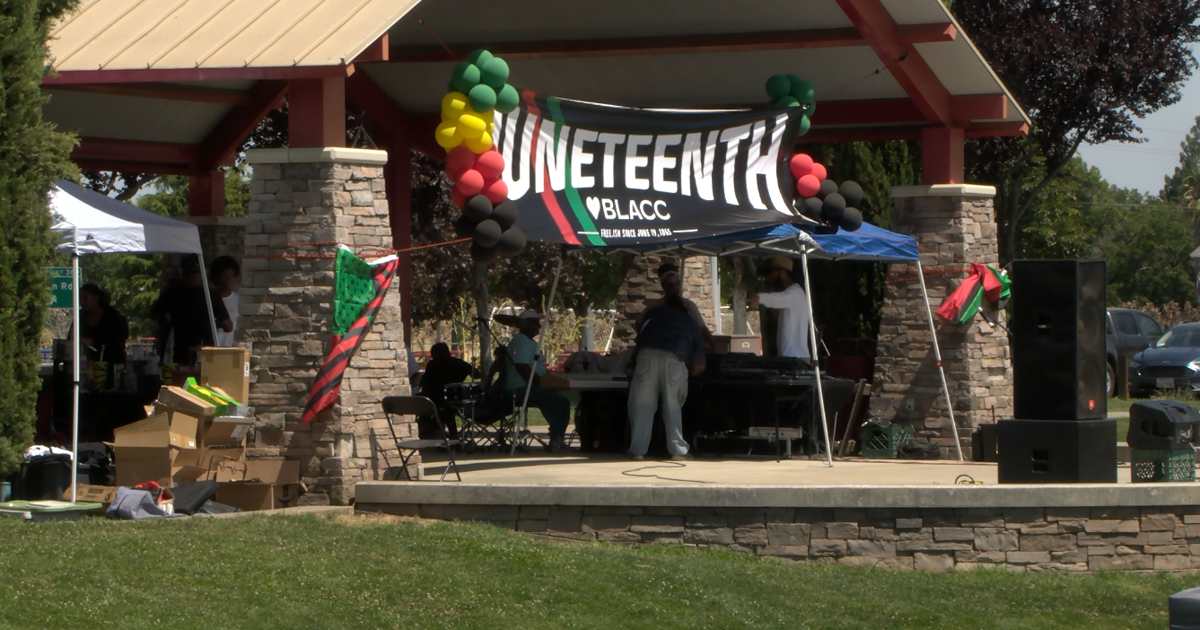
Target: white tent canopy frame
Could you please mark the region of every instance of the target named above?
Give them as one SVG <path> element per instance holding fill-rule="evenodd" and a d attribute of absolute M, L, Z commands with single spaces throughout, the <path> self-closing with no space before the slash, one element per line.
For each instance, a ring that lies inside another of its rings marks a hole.
<path fill-rule="evenodd" d="M 630 248 L 612 248 L 610 252 L 625 252 L 638 254 L 678 252 L 682 257 L 688 254 L 719 257 L 734 256 L 752 256 L 797 255 L 801 257 L 809 322 L 813 321 L 813 299 L 809 281 L 808 262 L 810 258 L 833 261 L 848 260 L 881 262 L 912 263 L 916 266 L 929 326 L 938 371 L 953 433 L 958 461 L 964 460 L 956 421 L 946 379 L 934 320 L 919 255 L 914 258 L 884 255 L 842 255 L 824 251 L 811 234 L 788 225 L 756 235 L 757 230 L 689 242 Z M 821 425 L 828 466 L 833 466 L 831 437 L 829 433 L 819 361 L 813 361 Z M 527 431 L 527 406 L 533 379 L 529 379 L 519 418 Z M 542 340 L 550 331 L 552 324 L 549 311 L 546 315 L 546 326 L 538 341 L 539 354 Z M 550 298 L 552 302 L 561 270 L 561 256 L 552 283 Z M 818 347 L 815 326 L 810 326 L 810 343 L 815 352 Z"/>
<path fill-rule="evenodd" d="M 212 304 L 198 228 L 194 225 L 151 213 L 64 180 L 58 180 L 50 190 L 49 209 L 53 218 L 52 230 L 63 235 L 58 250 L 70 253 L 72 260 L 72 357 L 73 375 L 71 499 L 74 504 L 77 497 L 78 426 L 79 422 L 81 336 L 79 297 L 79 257 L 85 254 L 120 253 L 150 253 L 195 254 L 199 257 L 205 298 L 209 313 L 212 333 L 216 339 L 216 323 L 212 313 Z"/>

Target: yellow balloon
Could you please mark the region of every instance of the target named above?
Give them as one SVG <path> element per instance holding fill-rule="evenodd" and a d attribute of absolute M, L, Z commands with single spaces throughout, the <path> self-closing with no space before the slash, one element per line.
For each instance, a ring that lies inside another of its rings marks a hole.
<path fill-rule="evenodd" d="M 487 133 L 494 135 L 495 123 L 494 118 L 489 118 L 488 120 L 486 129 Z"/>
<path fill-rule="evenodd" d="M 465 146 L 474 153 L 481 154 L 490 150 L 493 146 L 493 139 L 490 133 L 485 130 L 478 139 L 468 139 L 464 141 Z"/>
<path fill-rule="evenodd" d="M 469 113 L 464 113 L 458 120 L 457 126 L 462 136 L 468 140 L 474 140 L 480 138 L 481 134 L 486 133 L 486 123 L 484 119 L 477 115 Z"/>
<path fill-rule="evenodd" d="M 468 97 L 464 94 L 460 92 L 449 92 L 443 99 L 441 106 L 442 119 L 445 121 L 457 121 L 462 114 L 469 109 L 469 104 Z"/>
<path fill-rule="evenodd" d="M 463 139 L 458 133 L 458 129 L 451 122 L 442 122 L 437 128 L 435 132 L 435 137 L 438 144 L 448 150 L 453 148 L 462 143 Z"/>

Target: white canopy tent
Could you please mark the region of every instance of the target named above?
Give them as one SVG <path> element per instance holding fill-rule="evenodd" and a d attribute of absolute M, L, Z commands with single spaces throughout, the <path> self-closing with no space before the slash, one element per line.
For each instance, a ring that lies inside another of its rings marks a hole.
<path fill-rule="evenodd" d="M 60 180 L 51 188 L 49 206 L 54 221 L 52 229 L 63 236 L 58 250 L 70 253 L 72 258 L 72 320 L 73 378 L 72 445 L 73 461 L 71 473 L 72 503 L 76 501 L 80 378 L 80 356 L 79 259 L 81 255 L 109 253 L 174 253 L 198 255 L 213 334 L 216 338 L 216 325 L 211 316 L 212 306 L 198 229 L 195 225 L 151 213 L 64 180 Z"/>

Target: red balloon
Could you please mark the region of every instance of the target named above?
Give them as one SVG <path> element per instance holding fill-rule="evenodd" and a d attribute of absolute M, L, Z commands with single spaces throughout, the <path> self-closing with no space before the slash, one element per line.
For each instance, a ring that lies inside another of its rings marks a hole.
<path fill-rule="evenodd" d="M 469 148 L 461 144 L 448 152 L 446 166 L 446 171 L 451 180 L 456 181 L 466 171 L 471 168 L 475 161 L 476 156 Z"/>
<path fill-rule="evenodd" d="M 797 191 L 803 198 L 810 198 L 815 196 L 820 189 L 820 180 L 812 174 L 808 174 L 800 177 L 797 182 Z"/>
<path fill-rule="evenodd" d="M 790 168 L 794 177 L 799 178 L 810 173 L 814 164 L 814 160 L 808 154 L 798 153 L 793 156 L 790 161 Z"/>
<path fill-rule="evenodd" d="M 478 171 L 484 176 L 485 180 L 492 180 L 500 177 L 505 167 L 505 162 L 503 156 L 495 148 L 479 155 L 474 164 L 474 169 Z"/>
<path fill-rule="evenodd" d="M 483 193 L 493 205 L 498 205 L 507 199 L 508 195 L 508 187 L 503 179 L 497 179 L 488 182 L 483 191 Z"/>
<path fill-rule="evenodd" d="M 463 194 L 456 188 L 452 188 L 450 194 L 451 200 L 453 205 L 458 208 L 463 208 L 469 198 Z"/>
<path fill-rule="evenodd" d="M 826 167 L 819 163 L 814 163 L 811 170 L 811 174 L 815 176 L 818 181 L 823 180 L 827 178 L 827 171 Z"/>
<path fill-rule="evenodd" d="M 472 169 L 468 169 L 459 178 L 456 185 L 456 189 L 466 197 L 470 197 L 480 193 L 484 186 L 485 181 L 483 176 L 479 171 Z"/>

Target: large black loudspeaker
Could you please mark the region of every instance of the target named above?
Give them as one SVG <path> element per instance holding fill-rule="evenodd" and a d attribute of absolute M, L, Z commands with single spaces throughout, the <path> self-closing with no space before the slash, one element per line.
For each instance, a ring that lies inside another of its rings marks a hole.
<path fill-rule="evenodd" d="M 1186 449 L 1196 441 L 1198 428 L 1200 428 L 1200 415 L 1194 407 L 1171 401 L 1147 401 L 1133 404 L 1130 409 L 1130 419 L 1126 442 L 1131 449 L 1166 450 Z"/>
<path fill-rule="evenodd" d="M 999 449 L 998 480 L 1000 484 L 1105 483 L 1117 483 L 1116 420 L 1085 420 L 1075 421 L 1004 419 L 999 422 Z"/>
<path fill-rule="evenodd" d="M 1014 380 L 1014 417 L 1024 420 L 1072 420 L 1103 419 L 1107 417 L 1105 338 L 1106 265 L 1104 261 L 1062 260 L 1019 260 L 1013 262 L 1011 270 L 1012 316 L 1010 325 Z"/>

